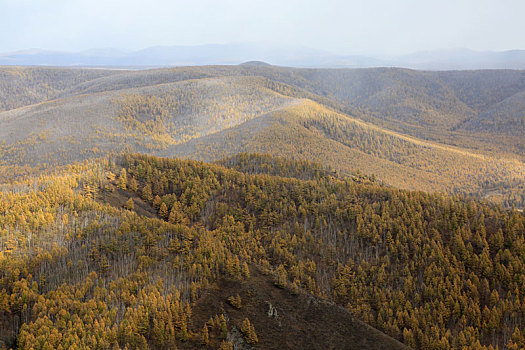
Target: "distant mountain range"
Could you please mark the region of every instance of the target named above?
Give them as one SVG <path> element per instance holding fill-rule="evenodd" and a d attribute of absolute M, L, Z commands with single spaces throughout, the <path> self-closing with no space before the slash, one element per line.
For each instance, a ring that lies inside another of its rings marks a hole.
<path fill-rule="evenodd" d="M 156 46 L 137 51 L 120 50 L 112 48 L 94 49 L 78 52 L 64 52 L 35 49 L 0 54 L 0 65 L 43 66 L 116 67 L 152 67 L 237 64 L 247 61 L 263 61 L 274 65 L 298 67 L 336 68 L 395 67 L 430 70 L 500 69 L 525 69 L 525 50 L 516 50 L 496 52 L 483 52 L 464 49 L 456 49 L 419 52 L 407 55 L 387 57 L 374 57 L 355 55 L 342 55 L 320 50 L 296 46 L 287 46 L 244 44 L 212 44 L 195 46 Z"/>

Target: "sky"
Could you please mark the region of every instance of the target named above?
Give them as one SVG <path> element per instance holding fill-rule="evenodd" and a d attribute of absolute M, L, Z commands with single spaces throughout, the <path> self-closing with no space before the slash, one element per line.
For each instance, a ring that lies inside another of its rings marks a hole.
<path fill-rule="evenodd" d="M 24 0 L 0 0 L 0 53 L 33 48 L 66 51 L 80 51 L 93 48 L 114 48 L 134 50 L 155 46 L 217 44 L 228 43 L 257 43 L 302 46 L 343 54 L 395 55 L 428 50 L 460 48 L 497 51 L 513 49 L 525 49 L 525 0 L 519 0 L 262 0 Z"/>

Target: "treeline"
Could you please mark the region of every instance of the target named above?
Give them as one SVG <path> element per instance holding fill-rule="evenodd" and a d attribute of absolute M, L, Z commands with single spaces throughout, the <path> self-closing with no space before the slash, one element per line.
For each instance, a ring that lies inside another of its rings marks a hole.
<path fill-rule="evenodd" d="M 337 172 L 330 167 L 326 167 L 314 162 L 303 160 L 288 160 L 264 154 L 242 153 L 217 161 L 216 163 L 243 173 L 250 174 L 263 174 L 308 180 L 317 180 L 330 178 L 337 176 Z"/>

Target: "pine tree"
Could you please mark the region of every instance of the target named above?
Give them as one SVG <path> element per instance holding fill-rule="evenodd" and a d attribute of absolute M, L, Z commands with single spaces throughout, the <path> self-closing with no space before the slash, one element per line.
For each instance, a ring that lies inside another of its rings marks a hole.
<path fill-rule="evenodd" d="M 151 203 L 153 199 L 152 190 L 151 191 L 151 186 L 150 184 L 146 184 L 143 188 L 142 193 L 142 198 L 146 201 Z"/>
<path fill-rule="evenodd" d="M 228 301 L 234 308 L 239 309 L 242 307 L 242 300 L 239 294 L 235 295 L 237 296 L 232 296 L 228 297 Z"/>
<path fill-rule="evenodd" d="M 280 265 L 277 269 L 275 273 L 275 278 L 274 283 L 277 287 L 281 288 L 285 288 L 287 284 L 287 273 L 283 265 Z"/>
<path fill-rule="evenodd" d="M 226 320 L 224 314 L 221 314 L 218 321 L 219 321 L 218 323 L 220 332 L 220 336 L 222 339 L 226 339 L 228 332 L 228 328 Z"/>
<path fill-rule="evenodd" d="M 177 201 L 175 201 L 171 209 L 168 219 L 169 222 L 173 224 L 185 223 L 185 218 L 182 212 L 181 204 Z"/>
<path fill-rule="evenodd" d="M 242 271 L 245 279 L 248 279 L 250 276 L 250 270 L 248 265 L 245 261 L 242 266 Z"/>
<path fill-rule="evenodd" d="M 136 192 L 138 189 L 138 184 L 134 177 L 130 177 L 128 183 L 128 187 L 131 191 Z"/>
<path fill-rule="evenodd" d="M 251 323 L 248 318 L 245 318 L 242 323 L 241 327 L 241 331 L 243 334 L 245 339 L 248 344 L 257 344 L 258 342 L 258 338 L 255 331 L 254 327 Z"/>
<path fill-rule="evenodd" d="M 209 337 L 208 328 L 206 324 L 203 327 L 201 334 L 201 343 L 204 345 L 208 345 L 209 343 Z"/>
<path fill-rule="evenodd" d="M 119 189 L 126 190 L 128 181 L 127 173 L 125 168 L 123 168 L 118 179 L 117 185 Z"/>
<path fill-rule="evenodd" d="M 223 340 L 220 345 L 220 346 L 218 350 L 233 350 L 234 348 L 233 343 L 229 341 L 225 341 Z"/>
<path fill-rule="evenodd" d="M 160 196 L 158 195 L 156 195 L 153 200 L 153 207 L 157 210 L 159 210 L 162 200 Z"/>
<path fill-rule="evenodd" d="M 124 206 L 125 208 L 126 209 L 132 211 L 134 210 L 134 202 L 132 198 L 129 198 L 127 202 L 126 202 Z"/>
<path fill-rule="evenodd" d="M 159 216 L 162 218 L 167 219 L 169 214 L 166 204 L 163 202 L 162 202 L 159 209 Z"/>

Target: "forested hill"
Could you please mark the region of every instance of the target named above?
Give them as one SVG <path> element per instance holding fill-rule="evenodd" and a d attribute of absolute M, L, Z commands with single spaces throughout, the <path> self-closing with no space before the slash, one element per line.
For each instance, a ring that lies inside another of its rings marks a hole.
<path fill-rule="evenodd" d="M 387 188 L 369 177 L 341 175 L 321 165 L 257 155 L 243 154 L 215 164 L 139 155 L 73 165 L 51 175 L 0 187 L 0 310 L 1 340 L 4 345 L 30 349 L 101 348 L 198 348 L 320 348 L 377 349 L 404 349 L 402 343 L 414 349 L 520 349 L 525 346 L 523 289 L 524 283 L 525 216 L 519 212 L 480 202 L 441 195 Z M 389 335 L 381 334 L 361 321 Z"/>
<path fill-rule="evenodd" d="M 5 67 L 0 69 L 0 158 L 0 181 L 5 182 L 83 160 L 130 152 L 214 161 L 233 156 L 240 152 L 263 153 L 299 160 L 313 160 L 342 173 L 353 174 L 360 171 L 394 187 L 472 196 L 510 207 L 525 208 L 524 109 L 522 96 L 525 92 L 525 79 L 523 71 L 426 72 L 391 68 L 363 69 L 301 69 L 250 64 L 237 66 L 184 67 L 136 71 L 122 70 Z"/>
<path fill-rule="evenodd" d="M 303 69 L 261 65 L 241 65 L 237 66 L 211 66 L 183 67 L 134 71 L 120 70 L 53 68 L 0 67 L 0 95 L 2 99 L 0 110 L 7 110 L 58 98 L 143 87 L 189 80 L 229 76 L 266 77 L 268 86 L 284 94 L 302 95 L 297 97 L 310 97 L 350 114 L 359 113 L 362 118 L 392 129 L 420 137 L 468 145 L 476 140 L 467 136 L 473 133 L 485 136 L 496 130 L 516 137 L 516 131 L 523 132 L 523 107 L 518 98 L 525 91 L 525 71 L 515 70 L 436 71 L 420 71 L 397 68 L 340 69 Z M 516 113 L 507 113 L 514 108 Z"/>

